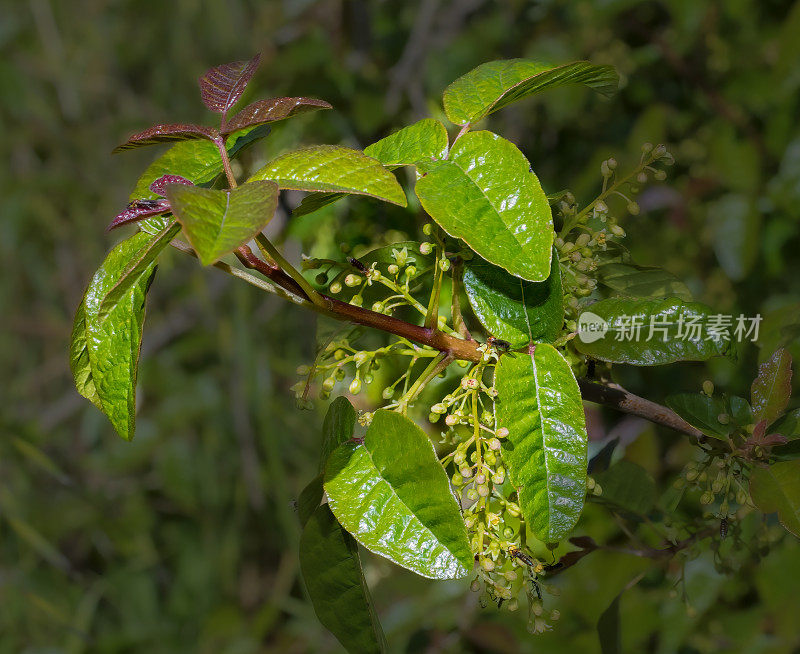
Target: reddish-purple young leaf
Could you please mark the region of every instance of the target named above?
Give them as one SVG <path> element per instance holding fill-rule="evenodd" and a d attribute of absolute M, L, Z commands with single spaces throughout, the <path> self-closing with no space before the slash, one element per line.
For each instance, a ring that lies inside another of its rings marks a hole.
<path fill-rule="evenodd" d="M 167 199 L 159 199 L 155 200 L 136 200 L 128 204 L 126 208 L 116 216 L 106 229 L 107 232 L 118 227 L 140 221 L 146 218 L 170 212 L 170 205 Z"/>
<path fill-rule="evenodd" d="M 215 140 L 220 136 L 216 129 L 194 124 L 160 124 L 138 133 L 134 134 L 124 143 L 116 147 L 112 152 L 114 154 L 122 151 L 141 147 L 169 142 L 202 139 Z"/>
<path fill-rule="evenodd" d="M 321 109 L 328 109 L 333 108 L 329 103 L 315 98 L 303 97 L 283 97 L 267 99 L 255 102 L 244 108 L 229 121 L 225 121 L 221 130 L 225 135 L 241 129 L 281 120 L 304 113 Z"/>
<path fill-rule="evenodd" d="M 212 111 L 224 114 L 238 101 L 259 64 L 260 60 L 260 53 L 248 61 L 238 61 L 211 68 L 198 80 L 200 87 L 202 100 L 206 107 Z"/>
<path fill-rule="evenodd" d="M 165 188 L 166 184 L 175 184 L 194 185 L 193 182 L 179 175 L 174 175 L 168 174 L 160 177 L 151 183 L 149 187 L 152 192 L 160 196 L 166 197 Z"/>
<path fill-rule="evenodd" d="M 759 366 L 758 374 L 751 387 L 751 401 L 755 422 L 764 420 L 769 424 L 776 420 L 784 411 L 791 395 L 792 361 L 791 356 L 785 349 L 781 348 L 776 351 L 769 360 Z"/>

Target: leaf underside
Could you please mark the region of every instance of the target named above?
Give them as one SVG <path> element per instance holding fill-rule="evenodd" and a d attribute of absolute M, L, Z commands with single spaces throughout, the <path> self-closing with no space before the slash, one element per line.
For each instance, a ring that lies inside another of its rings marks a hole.
<path fill-rule="evenodd" d="M 212 111 L 224 114 L 238 101 L 256 70 L 260 62 L 260 54 L 256 54 L 251 60 L 238 61 L 210 68 L 198 80 L 201 91 L 201 98 L 206 107 Z"/>

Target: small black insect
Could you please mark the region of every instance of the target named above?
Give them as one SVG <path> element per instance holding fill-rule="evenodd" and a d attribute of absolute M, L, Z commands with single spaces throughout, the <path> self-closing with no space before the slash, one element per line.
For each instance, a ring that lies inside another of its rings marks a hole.
<path fill-rule="evenodd" d="M 347 260 L 350 265 L 356 268 L 363 273 L 369 272 L 367 266 L 363 263 L 357 259 L 353 257 L 348 257 Z"/>
<path fill-rule="evenodd" d="M 728 531 L 728 521 L 727 517 L 723 517 L 720 523 L 720 531 L 719 531 L 721 539 L 725 539 L 727 535 Z"/>
<path fill-rule="evenodd" d="M 508 551 L 509 556 L 513 559 L 519 559 L 521 562 L 529 567 L 533 567 L 535 564 L 533 560 L 528 555 L 524 553 L 519 549 L 515 547 L 511 547 Z"/>
<path fill-rule="evenodd" d="M 511 344 L 504 340 L 494 338 L 490 336 L 487 340 L 487 342 L 498 350 L 504 352 L 508 352 L 511 348 Z"/>

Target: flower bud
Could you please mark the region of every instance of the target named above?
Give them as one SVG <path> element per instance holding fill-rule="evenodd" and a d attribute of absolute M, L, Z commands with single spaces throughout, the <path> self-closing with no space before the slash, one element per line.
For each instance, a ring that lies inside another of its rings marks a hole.
<path fill-rule="evenodd" d="M 429 255 L 432 251 L 432 244 L 428 242 L 424 242 L 420 244 L 419 250 L 421 254 L 425 255 Z"/>
<path fill-rule="evenodd" d="M 345 285 L 349 287 L 354 287 L 360 284 L 362 281 L 361 276 L 351 273 L 345 276 Z"/>
<path fill-rule="evenodd" d="M 496 432 L 496 436 L 501 439 L 502 439 L 506 438 L 509 434 L 509 430 L 505 427 L 500 427 Z"/>
<path fill-rule="evenodd" d="M 382 395 L 383 399 L 388 400 L 392 399 L 394 395 L 395 389 L 392 387 L 387 387 L 382 391 Z"/>
<path fill-rule="evenodd" d="M 361 381 L 358 377 L 352 380 L 349 386 L 349 390 L 350 394 L 356 395 L 360 392 L 361 388 Z"/>
<path fill-rule="evenodd" d="M 713 396 L 715 387 L 711 380 L 705 380 L 702 385 L 702 389 L 704 394 L 710 397 Z"/>
<path fill-rule="evenodd" d="M 390 264 L 387 269 L 390 275 L 397 275 L 399 271 L 399 266 L 395 264 Z"/>
<path fill-rule="evenodd" d="M 330 285 L 329 290 L 332 294 L 336 294 L 340 293 L 342 289 L 342 285 L 339 281 L 335 281 Z"/>

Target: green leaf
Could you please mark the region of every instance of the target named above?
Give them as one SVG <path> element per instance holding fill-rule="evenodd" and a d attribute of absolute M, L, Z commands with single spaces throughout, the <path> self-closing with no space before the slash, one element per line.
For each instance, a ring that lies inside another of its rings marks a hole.
<path fill-rule="evenodd" d="M 489 62 L 481 65 L 459 78 L 446 88 L 443 98 L 445 112 L 449 120 L 458 125 L 472 124 L 503 107 L 537 92 L 569 84 L 584 84 L 604 95 L 610 96 L 616 91 L 618 84 L 618 75 L 612 66 L 605 65 L 599 66 L 583 61 L 556 66 L 524 59 L 513 59 Z"/>
<path fill-rule="evenodd" d="M 427 173 L 416 183 L 416 192 L 425 211 L 450 235 L 462 239 L 476 252 L 488 261 L 503 268 L 513 275 L 532 281 L 544 281 L 550 273 L 551 250 L 554 238 L 551 210 L 545 195 L 527 160 L 514 144 L 488 131 L 479 131 L 466 134 L 456 141 L 447 160 L 426 165 L 423 171 Z"/>
<path fill-rule="evenodd" d="M 117 282 L 100 302 L 99 318 L 103 319 L 124 296 L 141 275 L 180 231 L 181 227 L 174 220 L 160 232 L 149 240 L 130 261 Z"/>
<path fill-rule="evenodd" d="M 102 410 L 102 405 L 93 380 L 86 337 L 86 320 L 84 304 L 81 300 L 75 315 L 70 342 L 70 365 L 75 385 L 80 395 L 91 401 L 97 408 Z"/>
<path fill-rule="evenodd" d="M 321 623 L 328 628 L 351 654 L 368 654 L 386 652 L 386 643 L 382 629 L 375 613 L 363 573 L 355 541 L 339 524 L 328 506 L 323 505 L 317 508 L 306 524 L 300 540 L 300 563 L 302 572 L 314 610 Z"/>
<path fill-rule="evenodd" d="M 439 463 L 431 442 L 422 430 L 405 416 L 386 410 L 377 410 L 362 444 L 349 442 L 339 447 L 329 458 L 325 472 L 325 486 L 330 506 L 340 523 L 365 547 L 423 576 L 431 578 L 457 578 L 465 576 L 473 566 L 473 558 L 462 517 L 445 472 Z"/>
<path fill-rule="evenodd" d="M 503 442 L 502 453 L 512 483 L 518 490 L 522 512 L 534 534 L 543 542 L 557 542 L 567 536 L 579 518 L 585 499 L 588 440 L 580 391 L 569 364 L 551 344 L 531 345 L 531 354 L 507 354 L 500 357 L 495 374 L 495 387 L 498 393 L 495 403 L 496 426 L 509 429 L 509 435 Z"/>
<path fill-rule="evenodd" d="M 413 165 L 421 161 L 439 160 L 447 157 L 448 147 L 448 134 L 443 124 L 433 119 L 423 119 L 380 140 L 364 149 L 365 154 L 378 160 L 385 166 L 390 167 Z"/>
<path fill-rule="evenodd" d="M 305 526 L 309 519 L 320 505 L 324 495 L 323 482 L 323 475 L 321 473 L 311 480 L 301 492 L 297 502 L 297 510 L 299 519 L 302 526 Z"/>
<path fill-rule="evenodd" d="M 107 306 L 101 317 L 101 302 L 119 282 L 133 261 L 138 259 L 143 251 L 150 246 L 151 236 L 140 231 L 115 247 L 92 278 L 76 317 L 71 354 L 76 385 L 80 393 L 97 405 L 107 416 L 118 433 L 126 440 L 133 438 L 135 423 L 135 390 L 144 311 L 145 296 L 155 268 L 154 262 L 145 267 L 126 292 L 120 295 L 114 303 Z"/>
<path fill-rule="evenodd" d="M 398 166 L 413 165 L 420 161 L 446 158 L 448 149 L 448 137 L 446 129 L 440 122 L 432 119 L 424 119 L 414 124 L 404 128 L 365 148 L 363 153 L 376 159 L 386 167 L 393 168 Z M 347 193 L 335 193 L 315 192 L 305 197 L 292 213 L 296 217 L 312 213 L 347 196 Z"/>
<path fill-rule="evenodd" d="M 323 425 L 323 440 L 319 468 L 320 473 L 324 472 L 325 465 L 332 452 L 352 437 L 358 415 L 352 405 L 346 397 L 340 396 L 331 403 L 325 417 Z"/>
<path fill-rule="evenodd" d="M 278 185 L 269 181 L 249 182 L 232 190 L 215 190 L 177 184 L 168 185 L 165 190 L 173 212 L 183 227 L 187 237 L 203 265 L 209 265 L 248 241 L 261 231 L 272 218 L 277 207 L 278 197 Z"/>
<path fill-rule="evenodd" d="M 754 423 L 753 413 L 750 404 L 745 399 L 738 396 L 732 396 L 729 398 L 730 414 L 734 423 L 740 426 L 745 426 Z"/>
<path fill-rule="evenodd" d="M 595 499 L 601 503 L 610 503 L 631 513 L 642 516 L 647 515 L 654 506 L 656 494 L 656 489 L 654 481 L 650 474 L 642 467 L 632 462 L 623 459 L 595 476 L 595 480 L 599 483 L 602 489 L 602 494 Z"/>
<path fill-rule="evenodd" d="M 765 420 L 770 423 L 776 420 L 784 411 L 791 395 L 792 361 L 791 356 L 787 350 L 781 348 L 774 352 L 771 358 L 759 366 L 758 374 L 751 387 L 751 401 L 755 423 Z"/>
<path fill-rule="evenodd" d="M 777 433 L 782 435 L 791 441 L 800 438 L 800 409 L 795 409 L 782 417 L 767 430 L 770 433 Z"/>
<path fill-rule="evenodd" d="M 407 204 L 405 194 L 392 173 L 388 171 L 376 160 L 357 150 L 339 146 L 321 145 L 289 152 L 268 163 L 253 175 L 250 180 L 271 180 L 277 183 L 281 189 L 292 189 L 308 191 L 341 192 L 369 196 L 402 206 Z"/>
<path fill-rule="evenodd" d="M 795 460 L 776 463 L 766 468 L 756 467 L 752 470 L 750 480 L 750 493 L 755 504 L 763 513 L 770 513 L 777 512 L 779 520 L 789 532 L 800 538 L 800 461 Z"/>
<path fill-rule="evenodd" d="M 600 616 L 598 621 L 597 628 L 601 651 L 601 654 L 622 654 L 620 612 L 619 608 L 621 593 L 613 599 L 613 600 Z"/>
<path fill-rule="evenodd" d="M 557 256 L 552 256 L 550 276 L 543 282 L 527 282 L 511 275 L 503 269 L 476 258 L 466 264 L 463 281 L 466 293 L 473 310 L 481 323 L 492 336 L 509 342 L 514 349 L 532 342 L 553 342 L 561 331 L 564 319 L 563 296 L 560 269 Z"/>
<path fill-rule="evenodd" d="M 713 324 L 715 314 L 711 308 L 699 303 L 685 302 L 676 298 L 668 298 L 659 300 L 618 298 L 611 298 L 594 303 L 578 317 L 578 336 L 573 342 L 580 352 L 599 360 L 637 365 L 659 365 L 681 361 L 698 361 L 721 355 L 732 355 L 734 351 L 731 337 L 734 328 L 729 329 L 728 338 L 709 339 L 708 327 Z M 604 332 L 590 329 L 592 325 L 605 325 L 606 332 L 596 340 L 591 339 Z"/>
<path fill-rule="evenodd" d="M 723 440 L 731 433 L 734 425 L 730 423 L 726 424 L 721 423 L 718 419 L 720 415 L 729 415 L 729 408 L 721 398 L 702 395 L 698 393 L 681 393 L 666 397 L 666 404 L 682 418 L 691 425 L 702 431 L 706 435 Z"/>
<path fill-rule="evenodd" d="M 692 295 L 687 286 L 675 276 L 663 269 L 654 267 L 646 267 L 620 263 L 609 263 L 599 267 L 597 272 L 601 283 L 620 294 L 637 297 L 661 298 L 670 296 L 674 296 L 687 301 L 692 301 Z"/>

